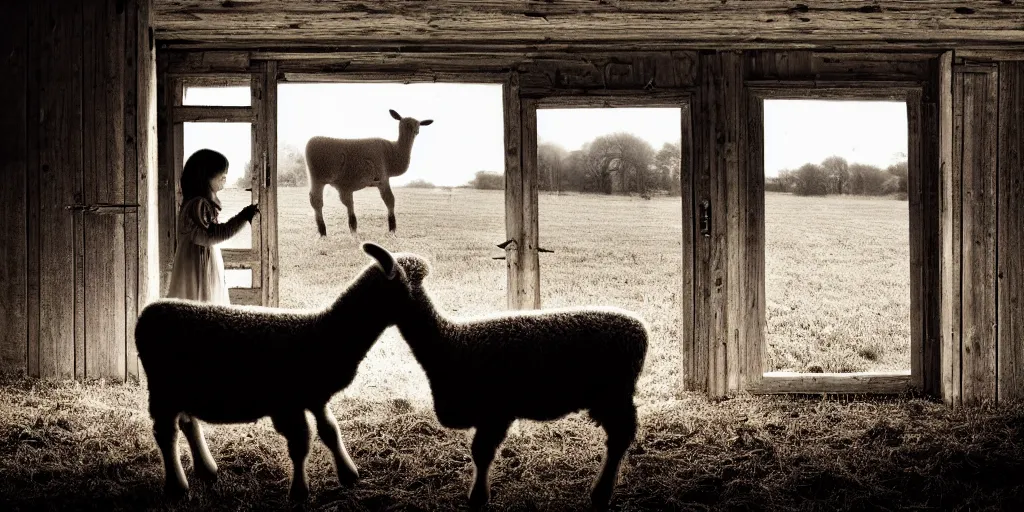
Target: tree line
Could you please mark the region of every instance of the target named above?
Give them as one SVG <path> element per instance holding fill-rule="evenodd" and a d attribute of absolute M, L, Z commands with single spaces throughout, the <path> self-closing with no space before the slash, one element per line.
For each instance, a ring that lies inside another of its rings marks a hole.
<path fill-rule="evenodd" d="M 908 164 L 905 160 L 889 166 L 884 169 L 877 166 L 858 163 L 851 164 L 844 158 L 837 156 L 830 156 L 819 164 L 807 163 L 796 169 L 788 169 L 780 171 L 777 176 L 765 178 L 765 191 L 786 192 L 807 196 L 819 196 L 837 194 L 881 196 L 886 195 L 895 195 L 901 198 L 906 198 L 908 190 Z"/>

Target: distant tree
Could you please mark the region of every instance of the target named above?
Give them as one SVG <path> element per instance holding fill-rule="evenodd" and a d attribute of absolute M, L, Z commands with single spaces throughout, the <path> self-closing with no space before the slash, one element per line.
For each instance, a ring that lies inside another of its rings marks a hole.
<path fill-rule="evenodd" d="M 286 144 L 279 147 L 277 155 L 277 180 L 278 186 L 293 187 L 302 187 L 308 185 L 308 176 L 305 165 L 305 158 L 302 150 L 296 146 L 290 144 Z"/>
<path fill-rule="evenodd" d="M 484 190 L 504 190 L 505 178 L 503 174 L 499 173 L 484 171 L 477 171 L 473 180 L 468 183 L 473 188 Z"/>
<path fill-rule="evenodd" d="M 867 195 L 881 195 L 885 193 L 884 190 L 886 182 L 891 178 L 891 175 L 876 166 L 856 163 L 850 166 L 850 189 L 852 194 Z"/>
<path fill-rule="evenodd" d="M 658 177 L 658 188 L 668 191 L 670 195 L 678 196 L 681 192 L 680 174 L 681 168 L 681 142 L 665 143 L 655 156 L 654 163 L 656 173 Z"/>
<path fill-rule="evenodd" d="M 622 173 L 625 193 L 634 192 L 646 194 L 654 161 L 655 152 L 649 143 L 630 133 L 620 132 L 598 137 L 589 146 L 590 158 L 596 162 L 596 168 L 605 193 L 611 193 L 611 171 L 616 170 Z"/>
<path fill-rule="evenodd" d="M 252 184 L 252 160 L 245 162 L 243 175 L 235 182 L 235 187 L 241 189 L 246 189 L 251 188 Z"/>
<path fill-rule="evenodd" d="M 537 149 L 538 171 L 538 185 L 541 190 L 550 190 L 561 191 L 563 186 L 563 177 L 568 151 L 560 145 L 549 142 L 544 142 L 539 144 Z"/>
<path fill-rule="evenodd" d="M 889 166 L 886 170 L 892 177 L 885 188 L 885 193 L 900 193 L 904 194 L 908 193 L 908 161 L 903 161 Z"/>
<path fill-rule="evenodd" d="M 405 188 L 435 188 L 436 186 L 432 183 L 422 179 L 417 179 L 409 182 L 404 185 Z"/>
<path fill-rule="evenodd" d="M 842 194 L 847 188 L 850 177 L 849 163 L 844 158 L 837 156 L 830 156 L 822 161 L 821 166 L 828 177 L 828 193 L 833 194 Z"/>
<path fill-rule="evenodd" d="M 797 195 L 812 196 L 828 195 L 829 179 L 827 174 L 821 166 L 808 162 L 795 171 L 796 182 L 794 191 Z"/>

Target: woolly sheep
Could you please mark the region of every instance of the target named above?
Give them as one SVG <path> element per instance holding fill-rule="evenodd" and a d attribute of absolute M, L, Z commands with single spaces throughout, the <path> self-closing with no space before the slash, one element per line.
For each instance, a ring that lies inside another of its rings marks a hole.
<path fill-rule="evenodd" d="M 583 409 L 607 432 L 606 453 L 599 476 L 592 487 L 591 502 L 594 509 L 604 509 L 610 501 L 622 458 L 633 441 L 636 429 L 635 386 L 644 364 L 649 334 L 645 321 L 630 312 L 610 307 L 572 308 L 506 313 L 468 320 L 452 320 L 436 308 L 422 282 L 430 270 L 428 261 L 414 254 L 395 255 L 403 282 L 409 287 L 408 298 L 391 306 L 399 312 L 397 327 L 429 379 L 437 418 L 444 427 L 459 429 L 476 428 L 471 449 L 475 467 L 474 483 L 469 494 L 470 507 L 477 510 L 489 501 L 488 472 L 497 450 L 515 419 L 553 420 Z"/>
<path fill-rule="evenodd" d="M 337 190 L 341 201 L 347 209 L 349 227 L 352 234 L 357 235 L 357 221 L 354 211 L 353 192 L 372 186 L 377 188 L 388 210 L 388 220 L 389 234 L 396 231 L 396 221 L 394 213 L 394 196 L 390 187 L 389 178 L 404 174 L 408 169 L 413 142 L 419 131 L 419 127 L 432 124 L 433 120 L 419 121 L 410 117 L 403 118 L 394 110 L 390 110 L 391 117 L 399 121 L 399 136 L 397 141 L 391 141 L 380 138 L 354 139 L 341 139 L 318 136 L 312 137 L 305 146 L 305 158 L 310 187 L 309 199 L 315 214 L 319 236 L 326 236 L 326 227 L 322 212 L 324 187 L 329 184 Z"/>
<path fill-rule="evenodd" d="M 217 468 L 208 448 L 199 422 L 222 423 L 254 422 L 269 415 L 276 430 L 286 438 L 293 469 L 290 497 L 302 502 L 309 494 L 304 464 L 310 447 L 310 432 L 304 411 L 314 414 L 318 435 L 332 453 L 339 482 L 349 484 L 358 478 L 358 472 L 343 444 L 337 424 L 328 404 L 332 396 L 350 384 L 360 363 L 381 333 L 395 322 L 394 309 L 390 307 L 389 288 L 403 294 L 406 287 L 393 278 L 397 275 L 392 256 L 380 246 L 365 244 L 362 249 L 376 260 L 359 274 L 329 307 L 316 311 L 217 305 L 181 300 L 159 300 L 145 307 L 138 318 L 134 336 L 148 383 L 149 405 L 155 439 L 164 461 L 165 488 L 169 495 L 182 495 L 189 489 L 178 453 L 177 435 L 179 425 L 189 443 L 195 473 L 200 479 L 215 480 Z"/>

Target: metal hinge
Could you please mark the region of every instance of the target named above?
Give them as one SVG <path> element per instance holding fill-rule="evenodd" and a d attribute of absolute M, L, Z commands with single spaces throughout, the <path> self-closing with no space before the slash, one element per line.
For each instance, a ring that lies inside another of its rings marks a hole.
<path fill-rule="evenodd" d="M 130 210 L 137 211 L 139 204 L 122 204 L 100 203 L 86 205 L 82 204 L 76 204 L 65 206 L 65 209 L 73 212 L 79 212 L 97 214 L 123 214 Z"/>

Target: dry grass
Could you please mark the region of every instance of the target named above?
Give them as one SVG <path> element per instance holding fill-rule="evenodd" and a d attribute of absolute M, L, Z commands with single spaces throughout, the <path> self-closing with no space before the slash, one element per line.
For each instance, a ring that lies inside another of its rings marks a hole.
<path fill-rule="evenodd" d="M 928 401 L 906 397 L 882 400 L 742 397 L 715 403 L 695 394 L 640 406 L 638 438 L 625 462 L 612 506 L 616 510 L 863 510 L 867 509 L 1018 510 L 1024 505 L 1024 489 L 1017 475 L 1024 469 L 1024 407 L 1014 405 L 957 412 Z M 289 467 L 284 442 L 264 419 L 256 424 L 208 427 L 208 439 L 220 469 L 220 481 L 210 487 L 195 483 L 187 501 L 167 504 L 161 497 L 162 465 L 151 436 L 144 392 L 135 385 L 53 384 L 0 376 L 0 510 L 256 510 L 285 508 Z M 471 471 L 467 434 L 440 428 L 428 404 L 418 405 L 401 399 L 371 400 L 338 397 L 332 402 L 346 442 L 361 472 L 361 480 L 348 490 L 337 487 L 327 451 L 316 441 L 308 464 L 312 491 L 309 510 L 446 510 L 464 508 Z M 577 415 L 552 423 L 519 422 L 513 429 L 495 464 L 493 510 L 577 510 L 586 507 L 589 483 L 597 472 L 602 441 L 599 430 Z M 187 474 L 191 475 L 186 450 L 182 449 Z"/>

